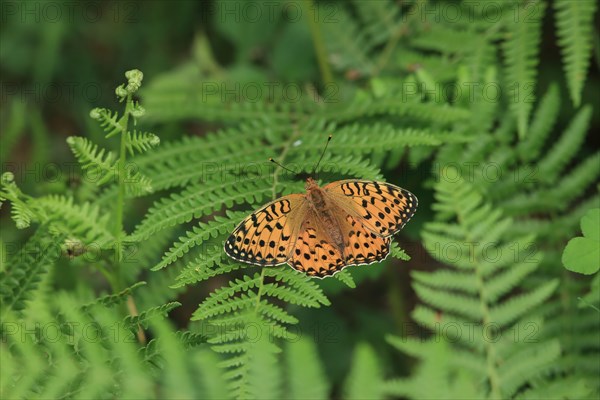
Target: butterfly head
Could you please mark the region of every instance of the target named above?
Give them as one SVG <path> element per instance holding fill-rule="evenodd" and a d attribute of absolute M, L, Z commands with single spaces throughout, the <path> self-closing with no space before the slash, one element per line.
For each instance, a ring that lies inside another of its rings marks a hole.
<path fill-rule="evenodd" d="M 319 186 L 317 182 L 311 177 L 309 177 L 306 179 L 305 188 L 307 192 L 317 189 Z"/>

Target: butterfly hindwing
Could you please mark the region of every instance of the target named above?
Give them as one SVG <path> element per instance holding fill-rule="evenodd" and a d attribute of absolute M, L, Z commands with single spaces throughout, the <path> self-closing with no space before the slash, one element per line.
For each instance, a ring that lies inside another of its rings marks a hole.
<path fill-rule="evenodd" d="M 344 180 L 328 184 L 323 189 L 339 206 L 353 211 L 359 222 L 373 232 L 386 237 L 394 234 L 403 228 L 406 223 L 415 213 L 418 203 L 416 196 L 406 190 L 391 184 L 383 182 L 356 180 Z"/>
<path fill-rule="evenodd" d="M 308 219 L 303 224 L 302 228 L 299 233 L 294 250 L 288 263 L 291 267 L 310 276 L 323 277 L 331 275 L 340 270 L 346 265 L 340 250 L 328 240 L 323 228 L 315 221 Z"/>
<path fill-rule="evenodd" d="M 297 194 L 292 194 L 273 201 L 250 215 L 240 223 L 226 241 L 224 247 L 226 253 L 235 260 L 263 266 L 272 266 L 281 264 L 287 261 L 296 239 L 298 228 L 296 227 L 298 219 L 300 219 L 304 208 L 304 196 Z"/>
<path fill-rule="evenodd" d="M 384 260 L 388 256 L 391 238 L 378 235 L 368 230 L 364 225 L 359 222 L 351 215 L 347 215 L 346 218 L 347 225 L 344 226 L 344 235 L 345 239 L 344 258 L 347 265 L 353 265 L 368 264 Z"/>

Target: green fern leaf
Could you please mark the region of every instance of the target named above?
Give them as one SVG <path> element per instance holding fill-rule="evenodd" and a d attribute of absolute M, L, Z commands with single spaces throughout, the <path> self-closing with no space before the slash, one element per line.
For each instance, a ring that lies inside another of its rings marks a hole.
<path fill-rule="evenodd" d="M 114 242 L 114 237 L 109 228 L 109 214 L 101 216 L 100 208 L 87 202 L 80 205 L 75 204 L 73 198 L 55 195 L 51 195 L 36 199 L 34 204 L 37 209 L 42 211 L 42 213 L 51 224 L 53 228 L 66 234 L 73 238 L 77 238 L 86 244 L 103 249 L 110 248 Z"/>
<path fill-rule="evenodd" d="M 531 123 L 529 129 L 527 137 L 518 144 L 518 148 L 519 154 L 522 159 L 527 161 L 536 160 L 540 154 L 545 141 L 550 133 L 556 121 L 559 114 L 560 104 L 560 98 L 558 84 L 552 83 L 542 98 L 535 112 Z"/>
<path fill-rule="evenodd" d="M 491 319 L 492 321 L 500 326 L 506 326 L 510 324 L 520 317 L 541 304 L 551 296 L 559 284 L 558 280 L 555 279 L 536 289 L 528 293 L 514 297 L 490 309 Z"/>
<path fill-rule="evenodd" d="M 247 352 L 247 373 L 246 377 L 248 398 L 261 399 L 276 399 L 282 397 L 282 375 L 281 370 L 278 365 L 278 361 L 276 355 L 280 350 L 270 341 L 267 331 L 259 331 L 259 336 L 257 340 L 251 344 Z M 245 392 L 242 386 L 240 393 Z"/>
<path fill-rule="evenodd" d="M 148 150 L 159 145 L 160 141 L 159 137 L 152 133 L 146 132 L 140 132 L 135 130 L 132 132 L 127 131 L 126 140 L 126 144 L 127 148 L 132 156 L 134 155 L 134 150 L 140 153 L 146 152 Z"/>
<path fill-rule="evenodd" d="M 594 28 L 594 15 L 596 10 L 597 4 L 594 0 L 583 0 L 579 1 L 561 0 L 557 0 L 553 3 L 556 10 L 555 18 L 558 40 L 560 46 L 566 77 L 571 99 L 576 107 L 580 106 L 582 89 L 585 82 L 592 52 L 592 47 Z"/>
<path fill-rule="evenodd" d="M 187 264 L 177 278 L 177 283 L 173 286 L 177 288 L 187 285 L 202 281 L 218 275 L 229 273 L 236 270 L 245 268 L 246 265 L 238 262 L 231 262 L 224 253 L 222 246 L 218 246 L 206 250 L 206 254 L 201 254 L 191 262 Z"/>
<path fill-rule="evenodd" d="M 84 312 L 96 306 L 101 306 L 109 308 L 115 305 L 121 304 L 137 289 L 147 284 L 145 283 L 147 282 L 141 281 L 134 284 L 118 293 L 114 294 L 107 295 L 99 297 L 92 302 L 86 304 L 80 307 Z"/>
<path fill-rule="evenodd" d="M 382 372 L 377 358 L 372 348 L 367 343 L 359 343 L 356 347 L 349 375 L 345 384 L 344 390 L 345 394 L 345 398 L 352 399 L 383 399 L 382 386 Z"/>
<path fill-rule="evenodd" d="M 96 108 L 90 111 L 90 117 L 95 120 L 99 121 L 100 125 L 106 133 L 106 138 L 114 136 L 122 132 L 123 128 L 117 112 L 113 112 L 110 110 L 102 108 Z"/>
<path fill-rule="evenodd" d="M 549 182 L 553 181 L 575 155 L 581 144 L 585 138 L 592 115 L 592 110 L 591 106 L 587 105 L 580 110 L 570 123 L 560 138 L 544 158 L 540 161 L 539 168 L 539 175 L 544 181 Z"/>
<path fill-rule="evenodd" d="M 36 232 L 26 243 L 20 251 L 8 260 L 8 265 L 5 271 L 0 272 L 0 295 L 3 318 L 4 320 L 4 314 L 13 311 L 22 312 L 26 307 L 26 303 L 38 286 L 43 275 L 47 273 L 49 269 L 61 256 L 61 251 L 60 246 L 56 246 L 57 241 L 60 243 L 64 236 L 53 237 L 49 235 L 47 227 L 41 226 Z"/>
<path fill-rule="evenodd" d="M 353 20 L 345 9 L 338 7 L 335 14 L 336 23 L 327 23 L 320 21 L 323 34 L 326 39 L 325 43 L 329 56 L 329 62 L 337 69 L 343 71 L 354 70 L 366 76 L 370 74 L 374 67 L 369 54 L 370 50 L 368 43 L 368 39 Z"/>
<path fill-rule="evenodd" d="M 544 343 L 542 342 L 524 349 L 509 359 L 504 361 L 499 369 L 499 379 L 503 382 L 502 394 L 507 398 L 514 396 L 518 389 L 525 385 L 537 375 L 546 370 L 550 370 L 552 365 L 560 355 L 560 346 L 558 340 L 554 340 Z"/>
<path fill-rule="evenodd" d="M 529 2 L 524 6 L 519 8 L 519 19 L 507 25 L 509 29 L 506 39 L 503 44 L 506 74 L 506 86 L 509 90 L 509 105 L 517 120 L 518 133 L 521 139 L 526 138 L 529 116 L 535 92 L 536 70 L 541 37 L 541 24 L 544 12 L 545 5 L 542 1 Z"/>
<path fill-rule="evenodd" d="M 103 149 L 98 150 L 98 146 L 87 139 L 82 137 L 71 136 L 67 138 L 67 142 L 84 171 L 89 171 L 93 174 L 91 178 L 99 186 L 108 182 L 116 177 L 115 156 L 110 152 Z"/>
<path fill-rule="evenodd" d="M 286 375 L 289 377 L 289 398 L 298 399 L 321 399 L 329 397 L 329 384 L 326 379 L 325 369 L 319 359 L 319 353 L 313 341 L 302 336 L 299 340 L 287 343 L 285 354 L 285 358 L 287 371 Z"/>
<path fill-rule="evenodd" d="M 140 325 L 147 329 L 149 320 L 158 316 L 165 316 L 172 310 L 182 305 L 178 302 L 171 302 L 162 305 L 145 310 L 141 313 L 137 315 L 133 316 L 127 316 L 124 320 L 124 327 L 133 331 L 134 332 L 138 329 L 138 325 Z"/>
<path fill-rule="evenodd" d="M 0 197 L 0 208 L 5 200 L 10 200 L 12 205 L 11 212 L 11 217 L 15 223 L 16 227 L 19 229 L 23 229 L 29 227 L 32 221 L 36 216 L 34 211 L 23 200 L 23 194 L 14 181 L 14 175 L 10 172 L 4 172 L 0 179 L 1 186 Z"/>
<path fill-rule="evenodd" d="M 144 219 L 131 236 L 136 240 L 144 239 L 162 229 L 189 221 L 193 218 L 199 218 L 221 209 L 224 205 L 229 208 L 236 204 L 247 202 L 252 204 L 259 203 L 268 195 L 273 193 L 269 182 L 265 179 L 258 180 L 249 178 L 241 181 L 235 180 L 217 181 L 217 180 L 190 186 L 179 194 L 173 194 L 167 199 L 163 199 L 151 208 Z"/>

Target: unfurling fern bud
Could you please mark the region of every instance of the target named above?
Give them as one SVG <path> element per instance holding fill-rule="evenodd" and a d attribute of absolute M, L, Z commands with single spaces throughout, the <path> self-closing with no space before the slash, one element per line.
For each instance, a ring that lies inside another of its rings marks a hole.
<path fill-rule="evenodd" d="M 95 120 L 99 120 L 101 117 L 101 108 L 95 108 L 91 110 L 89 114 L 90 117 Z"/>
<path fill-rule="evenodd" d="M 134 70 L 127 71 L 125 74 L 126 78 L 128 79 L 128 83 L 126 88 L 128 92 L 132 94 L 136 92 L 140 87 L 143 79 L 143 74 L 140 70 L 136 69 L 132 69 Z"/>
<path fill-rule="evenodd" d="M 138 103 L 136 102 L 135 101 L 132 110 L 131 108 L 130 115 L 137 119 L 145 115 L 146 110 L 145 109 L 145 108 Z"/>
<path fill-rule="evenodd" d="M 14 180 L 14 174 L 11 172 L 6 172 L 4 173 L 3 173 L 0 180 L 3 185 L 9 184 L 13 182 Z"/>
<path fill-rule="evenodd" d="M 120 100 L 121 101 L 125 100 L 128 94 L 128 92 L 124 85 L 119 85 L 115 90 L 115 92 L 117 96 Z"/>

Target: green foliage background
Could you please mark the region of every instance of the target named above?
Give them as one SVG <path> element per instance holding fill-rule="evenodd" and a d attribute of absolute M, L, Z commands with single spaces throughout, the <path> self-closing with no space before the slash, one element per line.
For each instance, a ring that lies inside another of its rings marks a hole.
<path fill-rule="evenodd" d="M 600 174 L 598 85 L 599 52 L 596 2 L 560 0 L 482 2 L 386 1 L 317 2 L 299 1 L 126 2 L 82 3 L 4 2 L 0 57 L 2 76 L 0 327 L 0 398 L 243 398 L 578 399 L 600 397 L 600 283 L 596 221 L 600 205 L 598 178 Z M 329 134 L 334 134 L 318 177 L 323 183 L 350 177 L 390 181 L 417 194 L 420 204 L 416 216 L 395 239 L 391 257 L 382 263 L 348 268 L 325 281 L 311 279 L 287 267 L 261 268 L 232 261 L 222 251 L 223 240 L 250 211 L 281 195 L 303 191 L 303 177 L 272 167 L 269 156 L 299 171 L 310 172 Z"/>

